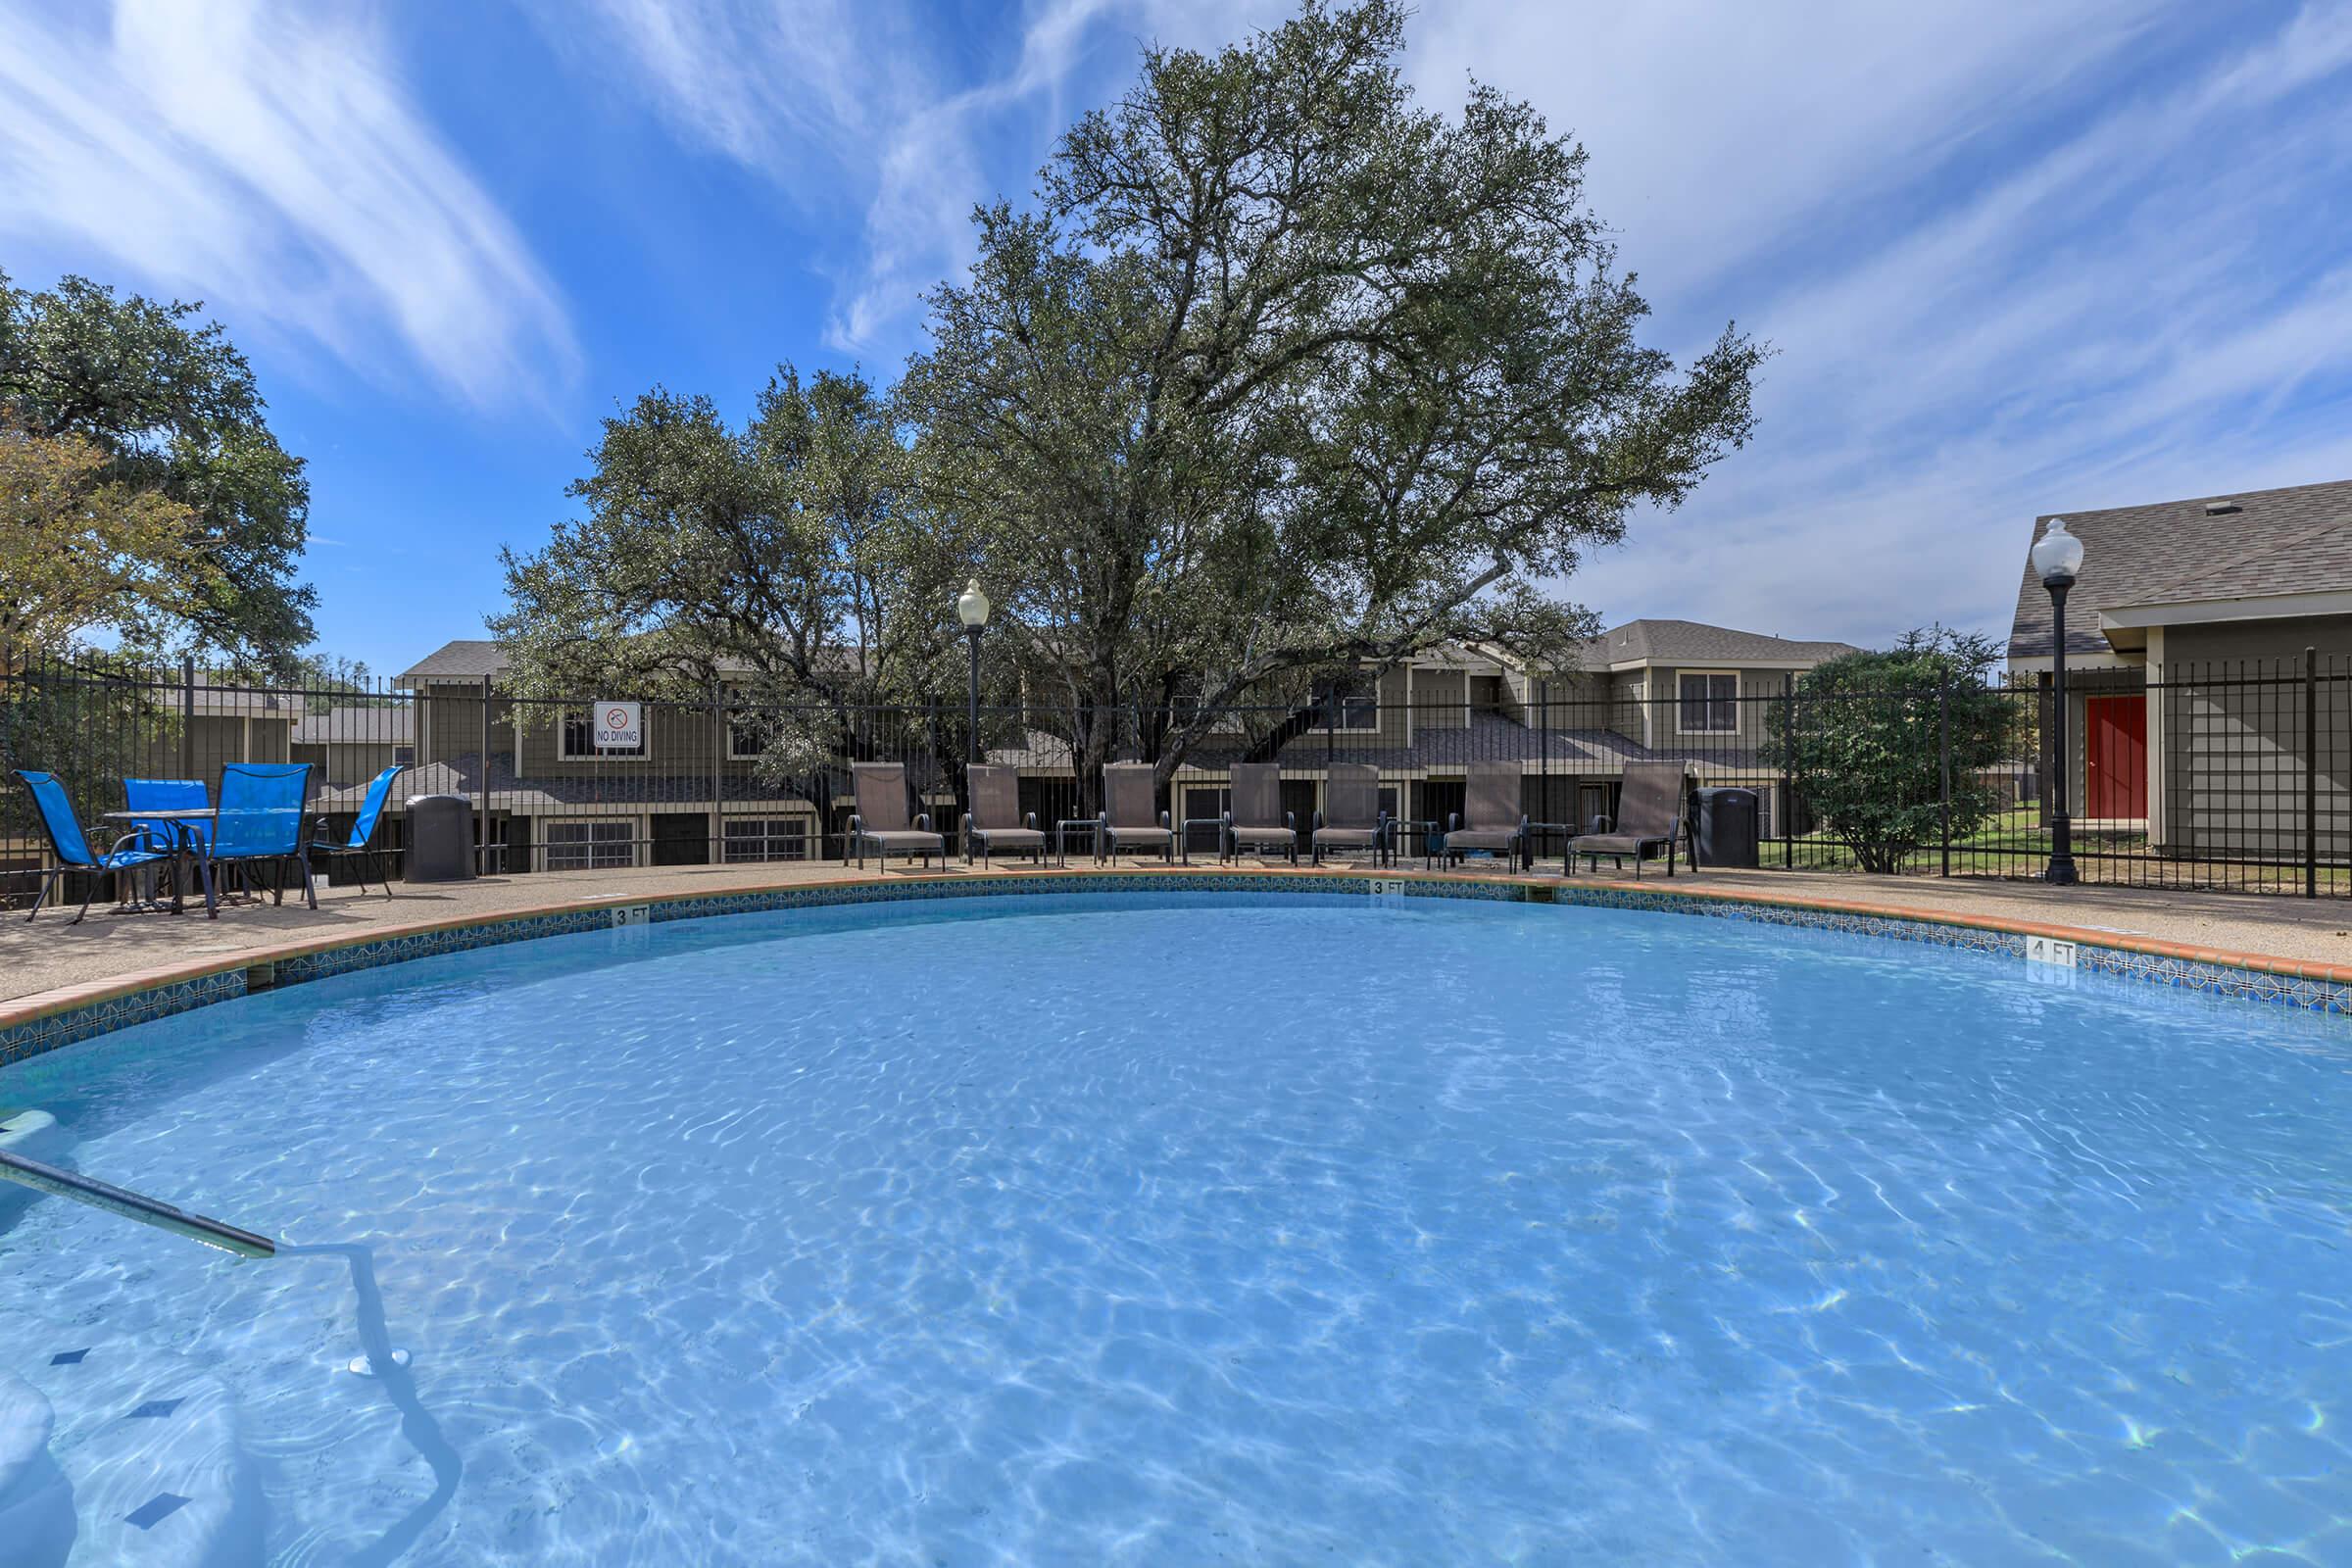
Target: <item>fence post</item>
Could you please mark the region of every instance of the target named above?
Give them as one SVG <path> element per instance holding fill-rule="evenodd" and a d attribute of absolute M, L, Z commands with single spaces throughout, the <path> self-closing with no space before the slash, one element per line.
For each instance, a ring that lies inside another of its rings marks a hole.
<path fill-rule="evenodd" d="M 481 679 L 481 712 L 479 757 L 481 797 L 478 819 L 478 836 L 479 848 L 477 875 L 488 875 L 490 871 L 490 773 L 492 754 L 492 676 L 486 672 Z"/>
<path fill-rule="evenodd" d="M 1948 721 L 1950 670 L 1946 664 L 1939 666 L 1937 695 L 1938 705 L 1939 768 L 1940 779 L 1939 837 L 1941 849 L 1940 874 L 1947 878 L 1951 873 L 1951 767 Z"/>
<path fill-rule="evenodd" d="M 729 748 L 723 710 L 721 684 L 714 675 L 711 686 L 710 710 L 711 719 L 710 771 L 711 793 L 710 817 L 710 841 L 709 863 L 715 866 L 723 862 L 723 760 Z"/>
<path fill-rule="evenodd" d="M 1793 691 L 1794 679 L 1792 674 L 1785 671 L 1783 679 L 1783 724 L 1781 808 L 1785 869 L 1793 869 L 1793 845 L 1797 820 L 1793 787 L 1793 761 L 1796 738 Z"/>
<path fill-rule="evenodd" d="M 195 710 L 195 671 L 193 654 L 183 654 L 181 664 L 181 723 L 178 748 L 179 758 L 179 773 L 182 778 L 192 777 L 195 772 L 193 747 L 193 721 Z"/>
<path fill-rule="evenodd" d="M 2305 897 L 2316 899 L 2318 892 L 2318 799 L 2317 784 L 2320 762 L 2317 723 L 2317 689 L 2316 647 L 2307 646 L 2304 656 L 2303 695 L 2304 699 L 2304 854 Z"/>

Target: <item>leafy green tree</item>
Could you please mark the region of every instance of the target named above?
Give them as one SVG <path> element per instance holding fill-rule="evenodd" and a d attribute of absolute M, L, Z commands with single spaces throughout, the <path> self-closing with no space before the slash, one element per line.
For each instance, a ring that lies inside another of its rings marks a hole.
<path fill-rule="evenodd" d="M 1214 54 L 1152 47 L 1136 85 L 1115 107 L 1082 117 L 1042 173 L 1039 210 L 982 209 L 970 279 L 930 296 L 932 348 L 912 360 L 899 395 L 915 437 L 923 498 L 953 554 L 979 564 L 1034 704 L 1060 710 L 1088 769 L 1134 738 L 1170 772 L 1223 703 L 1298 700 L 1318 674 L 1392 663 L 1447 639 L 1489 639 L 1539 659 L 1564 655 L 1592 621 L 1546 591 L 1592 546 L 1619 540 L 1633 507 L 1677 505 L 1752 429 L 1751 379 L 1765 350 L 1731 327 L 1687 368 L 1637 340 L 1646 307 L 1583 195 L 1585 153 L 1524 105 L 1477 84 L 1454 119 L 1417 107 L 1396 69 L 1406 11 L 1395 0 L 1337 8 L 1309 0 L 1292 22 Z M 1160 715 L 1143 737 L 1123 736 L 1108 719 L 1131 706 Z"/>
<path fill-rule="evenodd" d="M 310 641 L 316 591 L 295 576 L 307 532 L 308 488 L 301 461 L 285 453 L 269 427 L 250 368 L 217 323 L 191 324 L 200 305 L 178 302 L 166 305 L 69 275 L 50 293 L 18 289 L 0 272 L 0 419 L 39 438 L 78 437 L 104 451 L 110 463 L 105 478 L 133 492 L 155 491 L 193 512 L 203 554 L 212 566 L 172 618 L 171 640 L 234 657 L 277 661 Z"/>
<path fill-rule="evenodd" d="M 1944 794 L 1948 746 L 1949 830 L 1954 843 L 1969 837 L 2000 811 L 2002 798 L 1984 771 L 2005 759 L 2014 741 L 2014 706 L 1989 682 L 2001 650 L 1990 638 L 1939 627 L 1908 633 L 1889 651 L 1853 653 L 1819 664 L 1797 679 L 1793 704 L 1770 706 L 1762 764 L 1793 774 L 1804 808 L 1872 873 L 1898 873 L 1911 854 L 1937 842 L 1944 829 Z"/>
<path fill-rule="evenodd" d="M 509 607 L 488 622 L 510 657 L 509 686 L 520 697 L 565 698 L 606 688 L 697 702 L 723 687 L 765 740 L 764 772 L 801 778 L 837 754 L 857 706 L 921 699 L 949 690 L 948 622 L 958 578 L 913 512 L 906 450 L 874 389 L 861 375 L 820 372 L 806 380 L 784 366 L 761 393 L 749 422 L 731 426 L 710 399 L 652 390 L 605 425 L 588 474 L 569 487 L 584 514 L 558 526 L 543 550 L 505 554 Z"/>
<path fill-rule="evenodd" d="M 0 422 L 0 674 L 38 655 L 72 649 L 92 633 L 103 633 L 126 649 L 152 648 L 202 600 L 217 570 L 192 510 L 159 492 L 108 477 L 113 466 L 103 449 L 77 435 L 38 436 Z"/>

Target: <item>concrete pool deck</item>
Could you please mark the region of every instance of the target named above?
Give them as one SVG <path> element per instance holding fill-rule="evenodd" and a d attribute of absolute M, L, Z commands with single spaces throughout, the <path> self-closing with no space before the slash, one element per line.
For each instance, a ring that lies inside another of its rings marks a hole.
<path fill-rule="evenodd" d="M 345 888 L 323 890 L 316 912 L 293 901 L 225 906 L 219 918 L 97 908 L 77 927 L 56 908 L 0 919 L 0 1027 L 133 992 L 336 948 L 484 922 L 647 902 L 878 880 L 875 870 L 825 863 L 544 873 L 400 890 L 396 898 Z M 1667 879 L 1653 871 L 1639 883 L 1640 890 L 2002 929 L 2352 985 L 2352 902 L 2083 886 L 2064 890 L 2028 882 L 1719 869 Z M 944 872 L 895 868 L 883 880 L 1023 878 L 1040 873 L 1008 865 L 986 871 L 956 864 Z M 1373 875 L 1523 882 L 1540 889 L 1564 885 L 1556 874 L 1508 877 L 1467 872 L 1422 872 L 1407 867 Z M 1579 876 L 1566 886 L 1634 889 L 1632 878 Z M 1243 862 L 1250 874 L 1288 880 L 1319 873 Z M 1088 875 L 1092 864 L 1074 861 L 1066 874 Z M 1190 871 L 1215 871 L 1215 862 L 1195 860 Z"/>

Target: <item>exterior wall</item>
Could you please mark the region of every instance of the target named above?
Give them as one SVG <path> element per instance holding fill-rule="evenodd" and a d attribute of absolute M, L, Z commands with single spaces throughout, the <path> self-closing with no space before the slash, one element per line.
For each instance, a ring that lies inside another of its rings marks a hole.
<path fill-rule="evenodd" d="M 419 765 L 454 761 L 457 758 L 479 752 L 481 744 L 482 702 L 478 685 L 474 686 L 429 686 L 419 692 L 416 702 L 417 759 Z M 492 741 L 494 749 L 503 744 L 497 728 L 502 727 L 511 706 L 494 698 L 493 709 L 494 730 Z"/>
<path fill-rule="evenodd" d="M 1410 678 L 1407 670 L 1400 667 L 1386 671 L 1379 682 L 1378 695 L 1380 706 L 1378 729 L 1374 736 L 1364 737 L 1359 734 L 1359 740 L 1387 746 L 1403 746 L 1410 742 L 1412 716 L 1407 706 Z"/>
<path fill-rule="evenodd" d="M 1550 673 L 1537 678 L 1518 672 L 1509 677 L 1519 704 L 1533 711 L 1521 719 L 1553 730 L 1608 728 L 1610 686 L 1605 672 Z"/>
<path fill-rule="evenodd" d="M 1646 701 L 1649 670 L 1614 671 L 1607 676 L 1608 721 L 1606 727 L 1640 744 L 1648 745 L 1651 739 L 1650 714 Z"/>
<path fill-rule="evenodd" d="M 1413 671 L 1412 690 L 1413 724 L 1417 730 L 1467 728 L 1469 692 L 1467 672 L 1457 669 L 1424 669 Z"/>
<path fill-rule="evenodd" d="M 520 774 L 525 777 L 556 777 L 639 771 L 662 775 L 708 776 L 718 752 L 713 748 L 717 734 L 708 710 L 647 705 L 643 715 L 647 727 L 644 757 L 621 757 L 610 753 L 567 760 L 561 755 L 564 710 L 552 705 L 534 705 L 525 710 L 520 735 Z M 501 747 L 514 744 L 512 715 L 505 721 L 506 734 L 495 740 Z"/>
<path fill-rule="evenodd" d="M 2341 860 L 2352 848 L 2352 617 L 2166 627 L 2163 638 L 2162 686 L 2151 693 L 2151 789 L 2162 803 L 2160 841 L 2173 853 L 2241 856 L 2270 860 L 2297 860 L 2311 842 L 2322 860 Z M 2306 699 L 2304 649 L 2317 649 L 2317 679 Z M 2306 792 L 2317 801 L 2316 833 L 2307 834 Z"/>
<path fill-rule="evenodd" d="M 291 721 L 287 718 L 199 714 L 190 722 L 184 754 L 176 734 L 160 738 L 147 748 L 144 770 L 149 776 L 193 778 L 209 781 L 217 780 L 223 764 L 234 762 L 281 763 L 301 760 L 290 756 Z"/>
<path fill-rule="evenodd" d="M 397 760 L 394 755 L 396 749 L 413 750 L 408 743 L 302 743 L 291 746 L 290 761 L 310 762 L 319 773 L 319 781 L 327 786 L 341 787 L 366 783 Z"/>
<path fill-rule="evenodd" d="M 1767 739 L 1766 718 L 1767 705 L 1753 699 L 1781 694 L 1786 670 L 1732 669 L 1718 665 L 1692 664 L 1685 666 L 1654 666 L 1649 672 L 1649 695 L 1653 709 L 1651 744 L 1659 749 L 1697 748 L 1755 749 Z M 1681 728 L 1680 677 L 1686 669 L 1692 673 L 1731 673 L 1737 677 L 1740 701 L 1735 710 L 1738 727 L 1731 731 L 1707 730 L 1686 732 Z"/>

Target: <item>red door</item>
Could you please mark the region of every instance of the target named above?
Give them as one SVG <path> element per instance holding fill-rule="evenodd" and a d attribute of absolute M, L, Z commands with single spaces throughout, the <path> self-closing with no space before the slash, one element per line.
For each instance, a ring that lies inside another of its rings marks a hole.
<path fill-rule="evenodd" d="M 2143 819 L 2146 814 L 2146 708 L 2144 696 L 2088 697 L 2085 703 L 2085 816 L 2092 819 Z"/>

